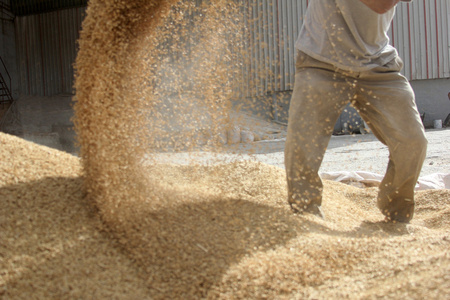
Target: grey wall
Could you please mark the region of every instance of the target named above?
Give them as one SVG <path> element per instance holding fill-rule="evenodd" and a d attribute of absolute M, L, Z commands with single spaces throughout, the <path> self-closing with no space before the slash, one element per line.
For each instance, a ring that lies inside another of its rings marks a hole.
<path fill-rule="evenodd" d="M 448 98 L 448 94 L 450 91 L 450 79 L 435 79 L 433 80 L 420 80 L 412 81 L 411 83 L 416 95 L 416 102 L 419 110 L 422 114 L 425 113 L 424 124 L 427 127 L 432 127 L 434 123 L 434 120 L 441 119 L 443 122 L 450 113 L 450 101 Z"/>
<path fill-rule="evenodd" d="M 22 96 L 15 102 L 14 109 L 14 113 L 17 120 L 16 124 L 9 124 L 4 128 L 6 132 L 13 131 L 20 132 L 19 136 L 27 140 L 40 144 L 71 153 L 76 154 L 78 150 L 75 144 L 75 134 L 73 127 L 72 118 L 74 114 L 72 106 L 72 94 L 61 94 L 52 96 Z"/>

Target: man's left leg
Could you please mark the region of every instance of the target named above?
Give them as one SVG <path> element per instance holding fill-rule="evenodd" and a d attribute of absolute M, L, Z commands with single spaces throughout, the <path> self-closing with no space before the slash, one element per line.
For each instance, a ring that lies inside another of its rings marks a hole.
<path fill-rule="evenodd" d="M 390 155 L 387 170 L 384 178 L 380 185 L 377 205 L 381 211 L 388 219 L 403 222 L 411 221 L 414 211 L 414 189 L 426 155 L 426 148 L 427 142 L 423 126 L 415 102 L 414 93 L 407 79 L 397 72 L 393 71 L 383 70 L 385 66 L 363 74 L 357 84 L 358 96 L 354 104 L 363 118 L 380 141 L 388 146 Z"/>

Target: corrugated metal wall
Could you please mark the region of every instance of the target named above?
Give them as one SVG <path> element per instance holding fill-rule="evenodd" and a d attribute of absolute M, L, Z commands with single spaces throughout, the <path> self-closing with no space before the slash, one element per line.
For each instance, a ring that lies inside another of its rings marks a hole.
<path fill-rule="evenodd" d="M 269 92 L 275 92 L 288 90 L 292 89 L 294 81 L 295 50 L 294 45 L 303 21 L 303 15 L 305 14 L 307 6 L 307 1 L 287 0 L 250 0 L 245 2 L 244 6 L 246 9 L 244 16 L 248 39 L 246 52 L 248 56 L 246 59 L 247 63 L 245 72 L 249 83 L 247 96 L 262 94 Z"/>
<path fill-rule="evenodd" d="M 400 55 L 405 62 L 404 75 L 411 80 L 429 79 L 446 78 L 450 77 L 450 25 L 449 21 L 450 17 L 450 0 L 415 0 L 411 3 L 398 5 L 396 16 L 391 27 L 390 35 L 392 44 L 398 49 Z"/>
<path fill-rule="evenodd" d="M 246 3 L 249 19 L 245 21 L 248 31 L 249 41 L 247 45 L 249 54 L 247 67 L 245 71 L 249 84 L 248 96 L 262 95 L 268 92 L 285 91 L 292 89 L 294 82 L 294 65 L 295 53 L 294 44 L 298 35 L 307 6 L 309 0 L 250 0 Z M 410 4 L 400 3 L 390 31 L 391 42 L 398 50 L 405 64 L 403 74 L 410 80 L 446 78 L 450 77 L 450 21 L 450 0 L 415 0 Z"/>
<path fill-rule="evenodd" d="M 243 21 L 246 27 L 247 38 L 244 42 L 247 54 L 243 71 L 246 83 L 244 88 L 246 97 L 275 92 L 292 90 L 294 82 L 294 67 L 295 53 L 294 44 L 302 24 L 303 16 L 306 11 L 308 0 L 240 0 L 243 5 Z M 77 47 L 76 42 L 85 12 L 85 8 L 77 8 L 36 15 L 20 17 L 16 17 L 16 39 L 17 43 L 20 93 L 28 95 L 50 95 L 62 93 L 72 93 L 73 77 L 73 64 L 75 60 Z M 409 80 L 444 78 L 450 77 L 450 0 L 415 0 L 410 4 L 399 4 L 390 32 L 392 44 L 397 48 L 405 63 L 404 73 Z"/>
<path fill-rule="evenodd" d="M 77 8 L 16 18 L 16 42 L 18 62 L 19 78 L 19 88 L 20 94 L 46 96 L 65 93 L 73 93 L 74 70 L 73 65 L 75 61 L 77 50 L 77 46 L 76 41 L 78 40 L 81 27 L 81 23 L 85 14 L 85 8 Z"/>

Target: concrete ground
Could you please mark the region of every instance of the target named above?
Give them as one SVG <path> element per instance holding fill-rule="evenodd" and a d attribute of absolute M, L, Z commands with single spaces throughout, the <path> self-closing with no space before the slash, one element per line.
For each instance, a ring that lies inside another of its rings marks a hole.
<path fill-rule="evenodd" d="M 320 172 L 355 171 L 366 171 L 380 174 L 384 174 L 387 166 L 388 158 L 388 150 L 386 146 L 379 142 L 373 134 L 358 135 L 352 135 L 332 136 L 321 167 Z M 429 142 L 426 159 L 422 169 L 421 176 L 437 173 L 450 173 L 450 128 L 443 129 L 433 129 L 425 131 Z M 243 154 L 257 153 L 250 155 L 260 161 L 283 168 L 284 168 L 284 139 L 277 141 L 271 141 L 257 142 L 251 145 L 245 144 L 241 144 L 236 152 Z"/>
<path fill-rule="evenodd" d="M 358 170 L 368 171 L 381 174 L 384 174 L 387 165 L 389 153 L 387 147 L 380 142 L 371 134 L 356 138 L 346 137 L 334 137 L 326 154 L 321 170 L 325 172 L 339 170 L 345 170 L 349 171 Z M 426 135 L 429 142 L 427 150 L 427 154 L 422 168 L 421 177 L 427 175 L 435 173 L 450 173 L 450 128 L 445 129 L 435 129 L 426 131 Z"/>
<path fill-rule="evenodd" d="M 352 135 L 332 136 L 321 167 L 320 172 L 361 171 L 370 172 L 383 175 L 386 169 L 389 155 L 387 147 L 377 140 L 375 136 L 369 133 Z M 255 160 L 279 167 L 284 169 L 284 155 L 285 135 L 281 127 L 276 127 L 282 132 L 277 132 L 278 139 L 266 140 L 250 143 L 243 143 L 226 146 L 223 153 L 197 152 L 199 153 L 162 153 L 156 154 L 155 160 L 159 163 L 189 164 L 194 162 L 202 164 L 227 162 L 239 160 Z M 432 129 L 426 130 L 426 135 L 429 141 L 427 154 L 420 177 L 436 173 L 450 174 L 450 128 Z"/>
<path fill-rule="evenodd" d="M 389 155 L 387 147 L 380 142 L 372 133 L 362 134 L 332 136 L 330 141 L 321 167 L 320 172 L 363 171 L 375 173 L 382 175 L 385 173 Z M 242 143 L 225 147 L 228 154 L 232 153 L 241 159 L 255 159 L 273 165 L 284 168 L 284 151 L 286 132 L 286 127 L 276 123 L 259 119 L 245 114 L 241 114 L 241 118 L 236 120 L 238 126 L 250 128 L 250 130 L 257 131 L 274 132 L 273 139 L 265 140 L 247 144 Z M 421 173 L 420 177 L 436 173 L 450 174 L 450 128 L 445 128 L 441 129 L 426 129 L 426 135 L 429 143 L 426 158 Z"/>

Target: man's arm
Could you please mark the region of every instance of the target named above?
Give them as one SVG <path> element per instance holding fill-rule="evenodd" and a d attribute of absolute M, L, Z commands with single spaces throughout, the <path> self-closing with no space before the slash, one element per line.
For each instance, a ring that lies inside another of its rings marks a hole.
<path fill-rule="evenodd" d="M 377 13 L 381 14 L 385 13 L 394 7 L 400 0 L 359 0 L 368 6 L 371 9 Z"/>

